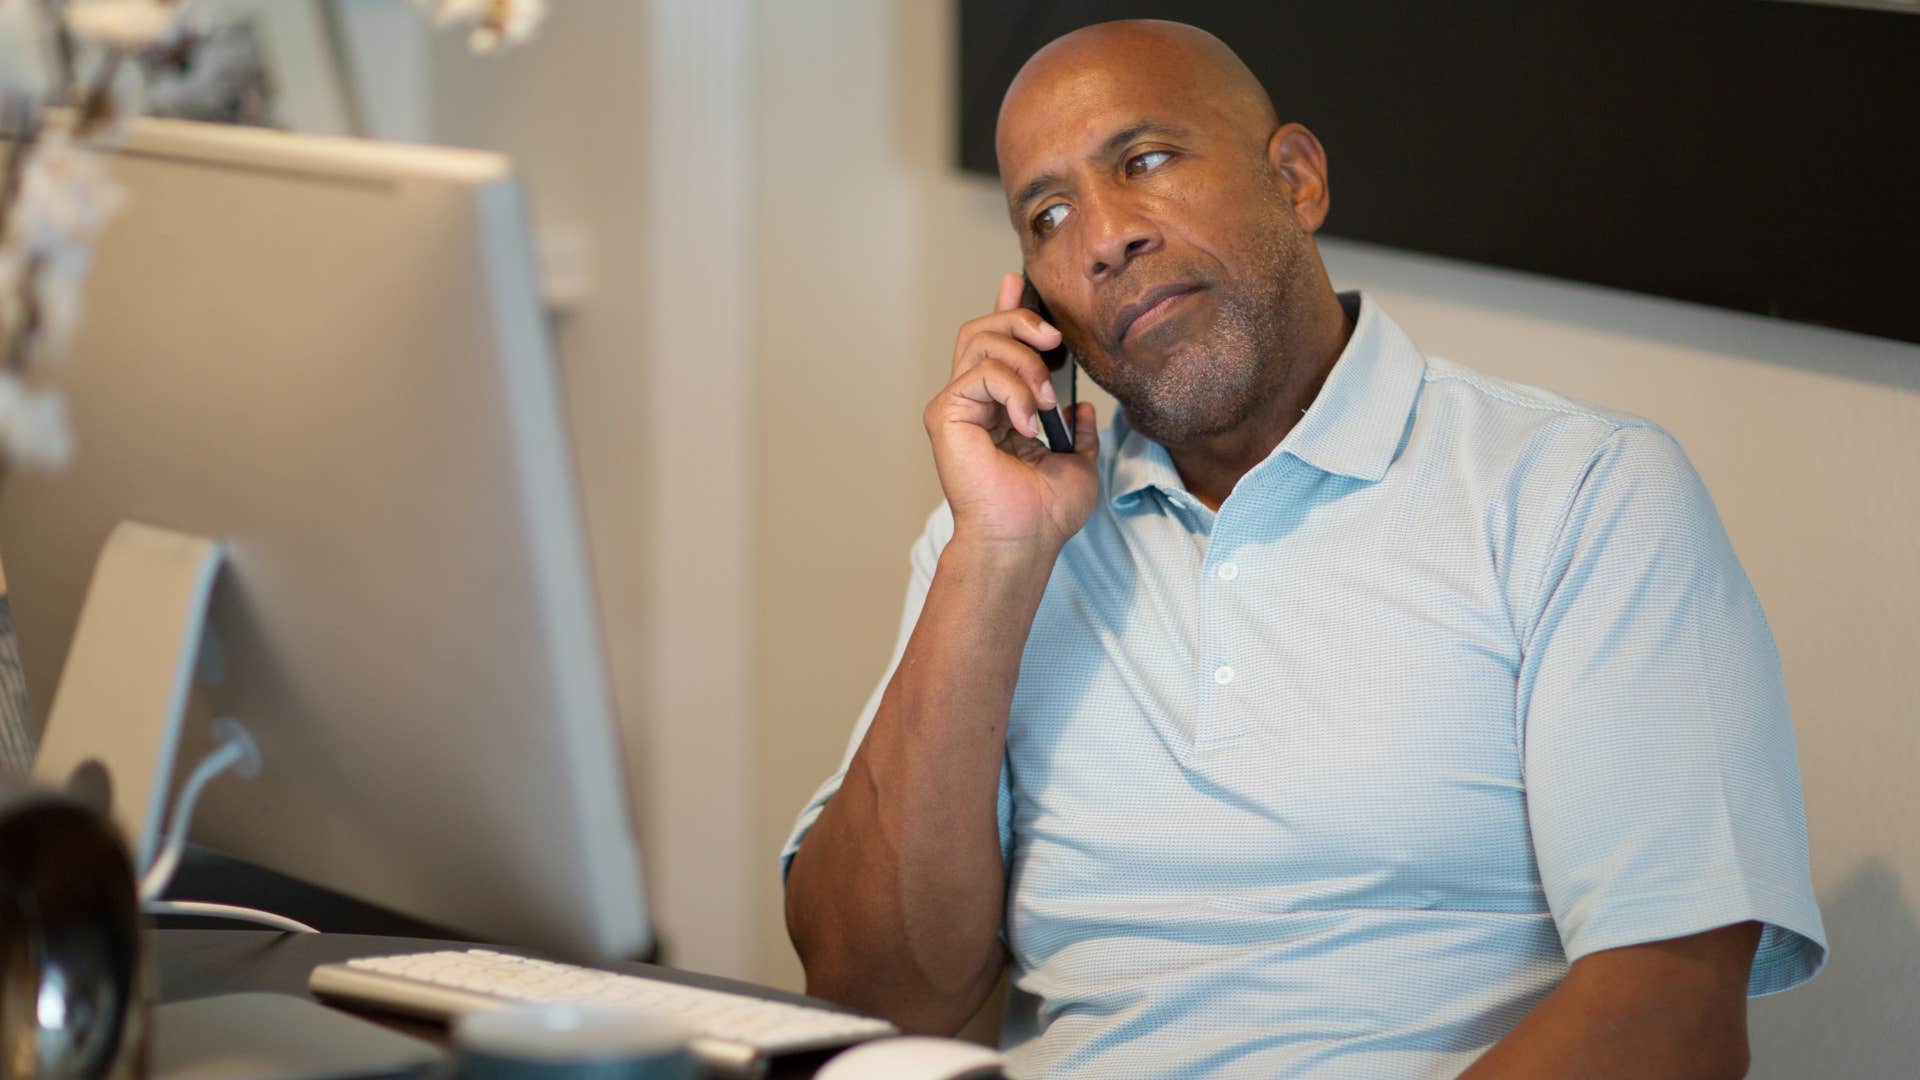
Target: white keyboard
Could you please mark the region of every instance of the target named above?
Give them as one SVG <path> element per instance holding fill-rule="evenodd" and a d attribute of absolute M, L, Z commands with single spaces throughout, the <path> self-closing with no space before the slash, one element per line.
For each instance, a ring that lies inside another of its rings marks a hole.
<path fill-rule="evenodd" d="M 374 1009 L 445 1021 L 468 1013 L 528 1003 L 574 1003 L 635 1008 L 670 1021 L 693 1034 L 692 1050 L 706 1067 L 733 1075 L 752 1076 L 764 1070 L 768 1057 L 838 1047 L 897 1033 L 887 1022 L 822 1009 L 478 949 L 363 958 L 315 967 L 308 984 L 317 996 Z"/>

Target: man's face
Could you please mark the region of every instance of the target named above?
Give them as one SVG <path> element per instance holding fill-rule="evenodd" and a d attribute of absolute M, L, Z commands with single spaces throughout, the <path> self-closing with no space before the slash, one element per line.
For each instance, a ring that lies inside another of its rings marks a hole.
<path fill-rule="evenodd" d="M 1028 272 L 1088 375 L 1123 404 L 1134 427 L 1165 445 L 1231 431 L 1285 383 L 1288 298 L 1309 257 L 1310 240 L 1267 161 L 1265 133 L 1204 100 L 1204 82 L 1154 64 L 1150 53 L 1140 63 L 1056 63 L 1017 83 L 1000 118 L 999 150 L 1013 224 L 1020 235 Z"/>

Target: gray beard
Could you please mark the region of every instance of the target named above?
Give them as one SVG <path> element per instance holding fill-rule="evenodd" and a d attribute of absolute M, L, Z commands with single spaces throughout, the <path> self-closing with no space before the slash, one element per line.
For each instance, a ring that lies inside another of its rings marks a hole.
<path fill-rule="evenodd" d="M 1290 215 L 1277 221 L 1261 251 L 1255 287 L 1235 293 L 1216 292 L 1217 319 L 1207 335 L 1176 344 L 1155 372 L 1111 361 L 1095 366 L 1082 365 L 1087 374 L 1120 404 L 1133 428 L 1162 445 L 1177 445 L 1231 431 L 1245 422 L 1288 383 L 1293 359 L 1284 351 L 1294 322 L 1292 296 L 1306 264 L 1307 237 L 1292 220 L 1288 209 L 1276 206 L 1276 213 Z"/>

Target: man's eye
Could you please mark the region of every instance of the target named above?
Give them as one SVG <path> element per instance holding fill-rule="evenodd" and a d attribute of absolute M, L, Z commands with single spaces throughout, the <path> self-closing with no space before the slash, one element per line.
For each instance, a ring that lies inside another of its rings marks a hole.
<path fill-rule="evenodd" d="M 1131 157 L 1126 163 L 1125 170 L 1128 177 L 1137 176 L 1157 168 L 1172 156 L 1170 152 L 1164 151 L 1150 151 Z"/>
<path fill-rule="evenodd" d="M 1064 203 L 1057 203 L 1048 207 L 1035 216 L 1032 223 L 1034 231 L 1040 235 L 1047 235 L 1063 221 L 1068 208 Z"/>

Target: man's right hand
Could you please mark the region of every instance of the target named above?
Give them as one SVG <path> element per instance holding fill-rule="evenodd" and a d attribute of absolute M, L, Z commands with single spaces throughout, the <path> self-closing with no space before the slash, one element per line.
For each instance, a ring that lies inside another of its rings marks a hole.
<path fill-rule="evenodd" d="M 955 518 L 955 540 L 1007 551 L 1037 551 L 1055 555 L 1089 518 L 1098 487 L 1095 467 L 1098 439 L 1093 405 L 1082 401 L 1066 420 L 1074 426 L 1074 453 L 1052 453 L 1039 440 L 1038 410 L 1055 405 L 1047 368 L 1036 350 L 1058 345 L 1061 332 L 1019 304 L 1024 280 L 1012 272 L 1002 278 L 994 312 L 963 324 L 957 335 L 950 382 L 926 407 L 924 416 L 942 489 Z"/>
<path fill-rule="evenodd" d="M 1097 490 L 1093 408 L 1081 403 L 1075 419 L 1075 453 L 1053 453 L 1034 437 L 1051 384 L 1036 350 L 1057 345 L 1059 332 L 1019 306 L 1022 278 L 1012 273 L 1002 280 L 995 312 L 964 324 L 957 338 L 951 383 L 925 408 L 925 420 L 956 530 L 931 567 L 916 563 L 916 574 L 931 574 L 907 640 L 837 792 L 829 799 L 788 866 L 787 923 L 813 995 L 884 1015 L 905 1031 L 953 1035 L 989 995 L 1007 955 L 999 932 L 1007 895 L 996 805 L 1011 707 L 1025 643 L 1060 550 L 1090 516 Z"/>

